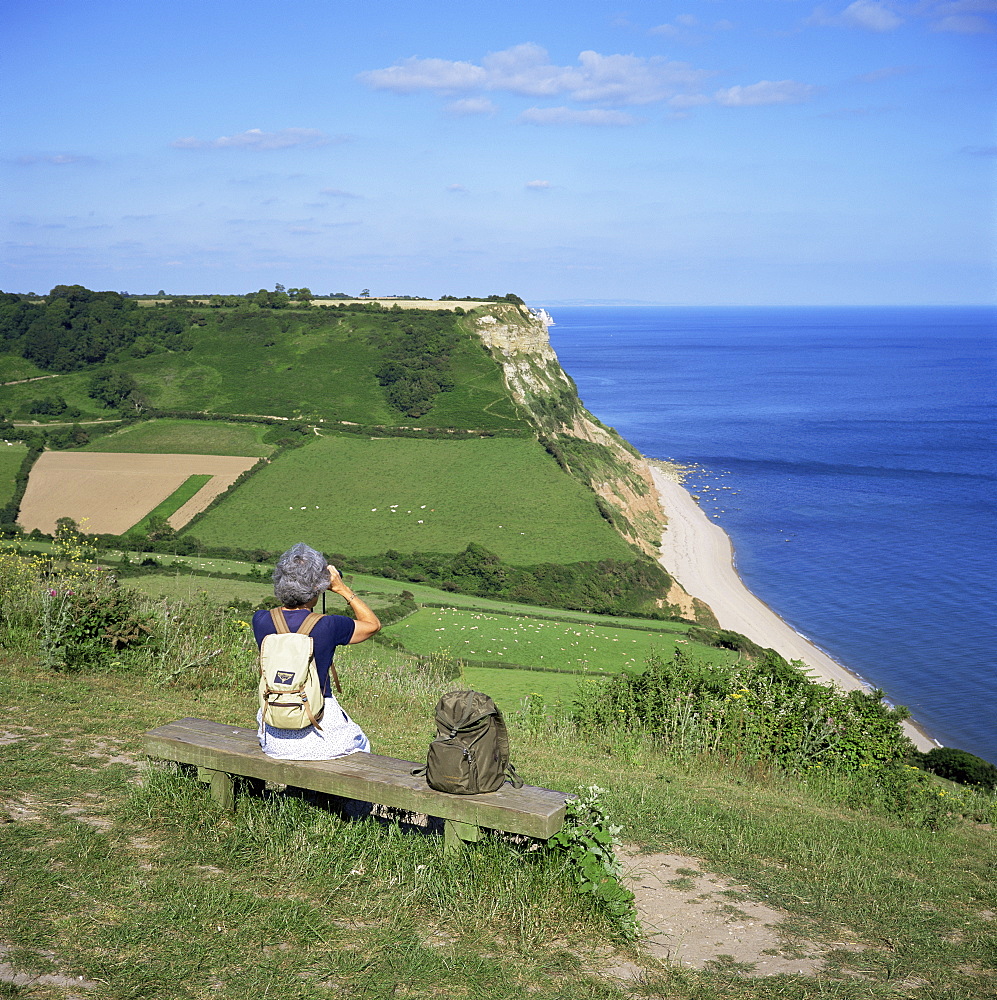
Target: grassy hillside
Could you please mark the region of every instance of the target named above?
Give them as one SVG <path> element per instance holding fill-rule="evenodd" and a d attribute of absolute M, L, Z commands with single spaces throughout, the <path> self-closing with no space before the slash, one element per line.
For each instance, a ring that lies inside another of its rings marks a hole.
<path fill-rule="evenodd" d="M 247 308 L 236 310 L 184 309 L 186 350 L 161 350 L 139 357 L 121 351 L 97 367 L 60 373 L 42 381 L 0 387 L 0 407 L 12 412 L 25 410 L 31 400 L 57 393 L 85 419 L 107 415 L 107 409 L 88 395 L 87 384 L 94 370 L 114 369 L 131 375 L 143 399 L 157 408 L 228 413 L 249 413 L 373 424 L 416 423 L 426 426 L 452 426 L 490 429 L 514 426 L 519 422 L 496 365 L 456 315 L 416 310 L 380 311 L 316 309 L 304 313 Z M 404 340 L 423 323 L 442 324 L 453 336 L 454 345 L 446 368 L 455 388 L 439 394 L 432 409 L 416 422 L 391 406 L 376 375 L 395 344 Z M 27 360 L 10 354 L 0 356 L 0 370 L 9 380 L 47 373 Z"/>
<path fill-rule="evenodd" d="M 21 423 L 66 425 L 48 430 L 49 447 L 155 454 L 174 453 L 275 457 L 184 528 L 181 552 L 209 548 L 277 551 L 303 538 L 361 569 L 495 597 L 618 613 L 651 612 L 671 584 L 663 570 L 627 544 L 640 540 L 649 556 L 654 551 L 613 501 L 593 494 L 593 483 L 615 498 L 647 494 L 645 482 L 605 444 L 569 447 L 563 432 L 584 414 L 576 395 L 547 347 L 543 329 L 512 302 L 492 304 L 487 348 L 476 330 L 479 316 L 424 309 L 385 309 L 365 304 L 319 309 L 177 306 L 142 309 L 116 295 L 67 286 L 43 305 L 11 301 L 0 307 L 0 329 L 7 344 L 57 375 L 40 383 L 0 387 L 0 408 Z M 270 426 L 182 418 L 200 412 L 268 418 Z M 88 422 L 145 413 L 154 418 L 98 436 L 103 427 Z M 457 557 L 470 545 L 481 547 L 459 566 L 444 565 L 435 557 Z M 108 319 L 100 338 L 89 336 L 99 318 Z M 563 580 L 550 566 L 576 566 Z M 452 438 L 454 430 L 467 430 L 475 440 Z M 655 542 L 658 519 L 646 534 Z M 136 523 L 151 512 L 134 510 Z"/>
<path fill-rule="evenodd" d="M 328 435 L 274 459 L 220 505 L 192 523 L 187 531 L 207 544 L 263 547 L 277 552 L 302 539 L 325 551 L 364 557 L 389 550 L 458 553 L 470 542 L 478 542 L 511 564 L 563 563 L 610 558 L 632 561 L 633 552 L 597 511 L 592 493 L 564 474 L 535 440 L 497 438 L 458 442 L 391 438 L 373 439 Z"/>

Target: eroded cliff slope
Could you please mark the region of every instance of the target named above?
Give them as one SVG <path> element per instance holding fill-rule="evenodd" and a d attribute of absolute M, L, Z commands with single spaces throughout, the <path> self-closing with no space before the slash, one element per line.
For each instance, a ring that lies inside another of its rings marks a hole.
<path fill-rule="evenodd" d="M 496 304 L 467 316 L 467 322 L 502 367 L 509 392 L 526 420 L 536 429 L 539 440 L 564 470 L 589 486 L 596 494 L 600 512 L 630 543 L 652 558 L 658 558 L 666 518 L 647 462 L 627 441 L 584 408 L 572 379 L 564 372 L 551 345 L 545 315 L 511 304 Z M 675 582 L 660 602 L 662 607 L 670 605 L 684 617 L 708 621 L 712 616 L 707 607 L 689 597 Z"/>

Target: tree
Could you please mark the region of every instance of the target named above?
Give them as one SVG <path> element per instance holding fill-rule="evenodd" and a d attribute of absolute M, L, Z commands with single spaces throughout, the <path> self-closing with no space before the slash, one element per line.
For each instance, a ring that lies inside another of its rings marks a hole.
<path fill-rule="evenodd" d="M 285 294 L 286 290 L 285 286 L 279 283 L 274 285 L 274 290 L 276 294 Z"/>
<path fill-rule="evenodd" d="M 110 408 L 119 408 L 138 387 L 134 379 L 127 373 L 110 370 L 96 372 L 88 381 L 88 392 L 91 397 Z"/>
<path fill-rule="evenodd" d="M 364 288 L 360 293 L 360 297 L 365 298 L 369 298 L 371 294 L 369 288 Z"/>

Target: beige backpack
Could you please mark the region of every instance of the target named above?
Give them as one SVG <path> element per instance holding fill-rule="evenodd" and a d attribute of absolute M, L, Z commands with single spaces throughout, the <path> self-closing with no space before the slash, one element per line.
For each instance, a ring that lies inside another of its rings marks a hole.
<path fill-rule="evenodd" d="M 310 633 L 323 615 L 313 612 L 308 615 L 296 632 L 291 632 L 282 611 L 278 607 L 270 612 L 277 633 L 266 636 L 261 644 L 260 657 L 259 703 L 263 721 L 266 725 L 281 729 L 300 730 L 312 725 L 319 729 L 325 703 L 314 659 L 313 640 Z"/>

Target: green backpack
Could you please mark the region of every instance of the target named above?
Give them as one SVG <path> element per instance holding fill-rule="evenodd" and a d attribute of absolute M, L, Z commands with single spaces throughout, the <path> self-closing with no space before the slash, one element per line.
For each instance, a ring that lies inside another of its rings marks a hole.
<path fill-rule="evenodd" d="M 489 696 L 473 691 L 456 691 L 441 696 L 434 713 L 439 736 L 430 744 L 425 767 L 413 770 L 413 775 L 425 775 L 431 788 L 454 794 L 473 794 L 496 791 L 508 780 L 518 789 L 524 784 L 509 761 L 509 744 L 508 733 L 501 713 Z"/>
<path fill-rule="evenodd" d="M 270 613 L 277 633 L 265 636 L 261 645 L 259 662 L 260 674 L 258 693 L 263 722 L 273 728 L 299 730 L 312 725 L 321 730 L 319 722 L 324 711 L 325 703 L 314 659 L 313 640 L 310 633 L 322 616 L 313 612 L 306 617 L 296 632 L 291 632 L 280 609 L 272 609 Z"/>

